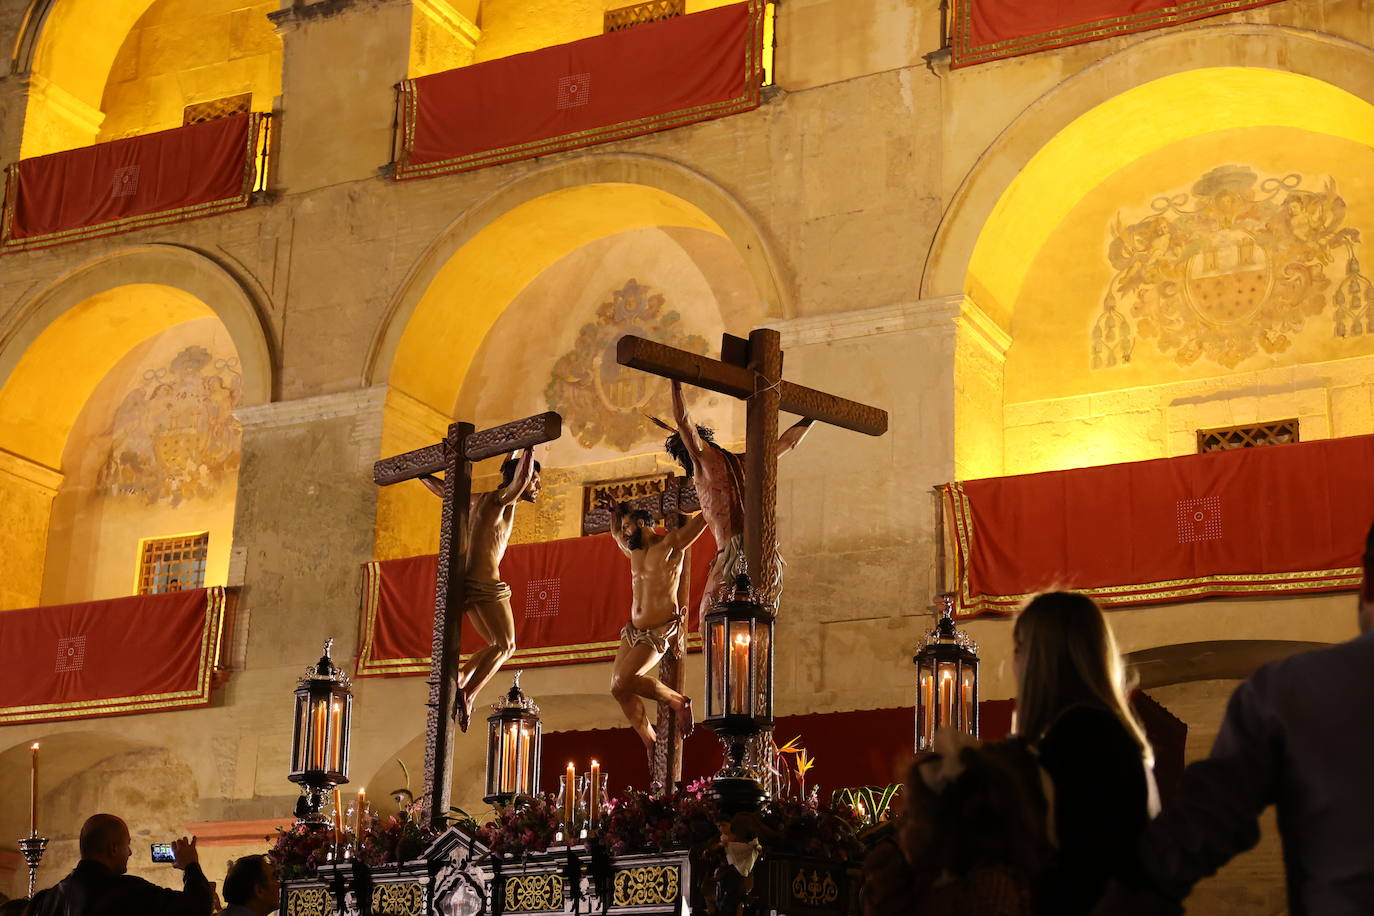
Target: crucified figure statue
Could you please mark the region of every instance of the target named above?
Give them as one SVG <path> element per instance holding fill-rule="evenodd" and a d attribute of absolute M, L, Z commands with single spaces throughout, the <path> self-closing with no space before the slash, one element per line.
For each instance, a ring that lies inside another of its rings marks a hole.
<path fill-rule="evenodd" d="M 711 529 L 718 548 L 708 574 L 708 587 L 704 590 L 699 609 L 699 622 L 724 590 L 732 585 L 743 554 L 745 471 L 745 455 L 731 452 L 716 443 L 712 429 L 694 423 L 688 413 L 680 381 L 672 380 L 672 395 L 675 429 L 665 442 L 665 450 L 677 460 L 694 482 L 703 517 Z M 814 420 L 806 417 L 778 436 L 775 455 L 780 456 L 800 444 Z M 749 571 L 758 592 L 769 603 L 776 602 L 781 585 L 781 566 L 772 582 L 759 582 L 754 570 Z"/>
<path fill-rule="evenodd" d="M 612 512 L 611 533 L 622 552 L 630 559 L 633 596 L 630 621 L 623 629 L 612 672 L 611 691 L 633 729 L 642 739 L 652 762 L 657 737 L 643 701 L 647 699 L 672 707 L 682 738 L 690 734 L 693 726 L 691 699 L 663 684 L 659 679 L 646 673 L 669 651 L 681 659 L 685 645 L 687 608 L 678 603 L 686 551 L 707 527 L 703 513 L 663 535 L 654 530 L 649 513 L 642 509 L 632 511 L 603 495 L 599 504 Z"/>
<path fill-rule="evenodd" d="M 461 731 L 466 732 L 477 695 L 501 666 L 515 651 L 515 625 L 510 601 L 511 589 L 500 577 L 500 564 L 509 544 L 517 503 L 522 500 L 536 502 L 540 488 L 540 464 L 533 459 L 533 449 L 525 449 L 518 456 L 511 454 L 501 465 L 502 483 L 497 489 L 479 496 L 471 511 L 467 557 L 464 585 L 465 613 L 486 645 L 470 654 L 459 668 L 456 713 Z M 426 487 L 442 497 L 444 483 L 430 474 L 420 478 Z"/>

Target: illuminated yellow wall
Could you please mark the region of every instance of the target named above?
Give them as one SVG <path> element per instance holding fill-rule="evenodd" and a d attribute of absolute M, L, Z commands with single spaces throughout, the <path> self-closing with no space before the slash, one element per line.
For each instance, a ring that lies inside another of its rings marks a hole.
<path fill-rule="evenodd" d="M 1077 203 L 1032 261 L 1014 311 L 1013 338 L 1006 365 L 1006 471 L 1026 472 L 1193 453 L 1197 430 L 1297 417 L 1303 440 L 1374 432 L 1374 333 L 1338 336 L 1330 300 L 1347 268 L 1347 249 L 1321 244 L 1309 262 L 1330 282 L 1309 305 L 1287 311 L 1289 325 L 1273 324 L 1274 334 L 1288 345 L 1272 352 L 1243 338 L 1236 345 L 1250 354 L 1231 367 L 1205 354 L 1184 365 L 1177 348 L 1161 349 L 1159 337 L 1142 334 L 1144 317 L 1132 292 L 1124 292 L 1107 254 L 1116 219 L 1125 227 L 1151 216 L 1153 200 L 1187 194 L 1185 210 L 1198 210 L 1195 181 L 1218 167 L 1246 166 L 1256 175 L 1255 199 L 1269 196 L 1258 186 L 1267 179 L 1301 175 L 1299 189 L 1321 192 L 1330 180 L 1346 207 L 1344 212 L 1326 210 L 1323 220 L 1371 239 L 1374 215 L 1374 150 L 1356 141 L 1291 128 L 1253 127 L 1226 130 L 1186 139 L 1149 154 L 1109 177 Z M 1092 362 L 1092 330 L 1110 288 L 1134 329 L 1130 362 L 1094 369 Z M 1270 258 L 1299 256 L 1270 242 Z M 1369 248 L 1357 243 L 1356 255 L 1369 264 Z M 1285 218 L 1262 208 L 1281 230 Z M 1274 263 L 1277 283 L 1285 265 Z M 1263 327 L 1262 316 L 1249 321 Z"/>
<path fill-rule="evenodd" d="M 565 413 L 564 437 L 538 453 L 547 470 L 539 505 L 521 507 L 514 536 L 515 543 L 579 535 L 582 483 L 657 473 L 670 462 L 661 449 L 662 434 L 642 416 L 641 410 L 667 415 L 667 382 L 644 378 L 645 405 L 616 404 L 597 382 L 619 372 L 639 375 L 614 367 L 613 343 L 621 333 L 636 332 L 677 345 L 714 350 L 723 330 L 743 335 L 761 318 L 762 304 L 744 262 L 729 240 L 706 229 L 646 227 L 608 235 L 571 251 L 532 280 L 504 308 L 483 337 L 461 384 L 455 414 L 484 427 L 555 408 Z M 413 555 L 437 550 L 437 500 L 417 483 L 386 488 L 379 494 L 376 555 L 382 558 Z M 383 451 L 388 454 L 429 444 L 441 436 L 448 417 L 392 389 L 388 399 Z M 713 396 L 693 399 L 692 406 L 704 422 L 721 431 L 722 442 L 736 439 L 737 412 L 729 401 Z M 408 366 L 408 373 L 428 375 L 449 384 L 454 361 L 435 352 L 427 366 Z M 495 458 L 478 467 L 479 486 L 490 486 L 500 461 Z M 616 312 L 617 294 L 626 295 L 631 280 L 640 294 L 624 314 Z M 586 384 L 560 383 L 560 379 L 588 379 Z"/>
<path fill-rule="evenodd" d="M 240 430 L 231 413 L 238 373 L 236 352 L 224 327 L 216 318 L 201 318 L 174 326 L 135 346 L 96 386 L 71 431 L 63 455 L 64 480 L 52 505 L 41 602 L 55 604 L 133 594 L 141 539 L 210 532 L 205 585 L 223 585 L 226 581 L 236 493 Z"/>
<path fill-rule="evenodd" d="M 274 97 L 281 93 L 281 42 L 266 14 L 280 7 L 276 0 L 157 0 L 126 35 L 114 60 L 100 103 L 105 115 L 98 140 L 107 140 L 181 126 L 185 106 L 251 91 L 253 111 L 271 111 Z"/>

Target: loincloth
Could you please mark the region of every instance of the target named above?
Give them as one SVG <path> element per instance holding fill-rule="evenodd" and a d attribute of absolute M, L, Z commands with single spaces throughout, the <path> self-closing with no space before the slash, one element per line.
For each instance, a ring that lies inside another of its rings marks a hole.
<path fill-rule="evenodd" d="M 742 533 L 728 539 L 718 550 L 710 567 L 716 579 L 702 596 L 703 613 L 713 604 L 730 600 L 737 576 L 746 571 Z M 778 555 L 770 582 L 759 582 L 751 575 L 754 591 L 763 604 L 775 607 L 781 590 L 783 568 L 786 562 Z"/>
<path fill-rule="evenodd" d="M 503 600 L 508 601 L 512 595 L 512 591 L 508 584 L 499 580 L 485 580 L 469 578 L 464 581 L 464 602 Z"/>
<path fill-rule="evenodd" d="M 631 623 L 627 623 L 620 632 L 621 640 L 631 648 L 643 644 L 650 644 L 660 656 L 676 649 L 676 645 L 685 620 L 684 612 L 680 610 L 670 620 L 658 626 L 644 629 L 637 628 Z"/>

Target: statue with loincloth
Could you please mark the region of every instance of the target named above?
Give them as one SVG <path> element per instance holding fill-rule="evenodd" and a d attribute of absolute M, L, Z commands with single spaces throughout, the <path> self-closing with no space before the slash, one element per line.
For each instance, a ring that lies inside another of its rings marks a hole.
<path fill-rule="evenodd" d="M 681 384 L 675 380 L 671 383 L 675 428 L 665 442 L 665 450 L 677 460 L 694 482 L 703 517 L 711 529 L 718 549 L 708 573 L 708 587 L 704 590 L 699 611 L 699 624 L 708 610 L 732 587 L 743 563 L 745 468 L 744 455 L 731 452 L 716 443 L 712 429 L 694 423 L 687 410 Z M 799 421 L 780 435 L 776 444 L 777 457 L 785 454 L 801 442 L 813 422 L 810 418 Z M 765 603 L 775 607 L 781 588 L 781 564 L 780 560 L 772 582 L 757 582 L 757 571 L 749 570 L 757 593 Z"/>
<path fill-rule="evenodd" d="M 510 601 L 512 589 L 500 578 L 500 565 L 509 544 L 517 503 L 522 500 L 536 502 L 540 488 L 540 463 L 534 460 L 532 449 L 524 449 L 519 456 L 512 454 L 501 465 L 502 481 L 497 489 L 479 496 L 471 510 L 464 585 L 464 612 L 487 645 L 471 653 L 459 668 L 456 713 L 460 729 L 466 733 L 477 695 L 500 667 L 515 651 L 515 625 Z M 443 483 L 432 476 L 422 478 L 425 485 L 443 497 Z"/>
<path fill-rule="evenodd" d="M 631 511 L 627 505 L 603 496 L 600 505 L 612 513 L 611 534 L 631 563 L 632 591 L 631 621 L 623 628 L 612 671 L 611 691 L 633 729 L 641 737 L 652 760 L 657 736 L 643 701 L 647 699 L 672 707 L 681 736 L 686 737 L 693 728 L 691 700 L 647 673 L 668 653 L 680 659 L 684 654 L 687 625 L 683 573 L 686 551 L 707 527 L 704 515 L 698 514 L 679 527 L 662 535 L 653 529 L 651 514 L 642 509 Z"/>

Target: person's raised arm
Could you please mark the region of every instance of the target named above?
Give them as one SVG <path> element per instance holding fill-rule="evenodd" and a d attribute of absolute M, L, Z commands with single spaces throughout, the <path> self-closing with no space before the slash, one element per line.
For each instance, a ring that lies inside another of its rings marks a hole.
<path fill-rule="evenodd" d="M 778 439 L 776 455 L 780 457 L 801 443 L 814 422 L 813 418 L 805 418 L 785 431 Z"/>
<path fill-rule="evenodd" d="M 686 522 L 667 534 L 670 548 L 674 550 L 684 550 L 691 546 L 707 528 L 706 514 L 699 512 Z"/>
<path fill-rule="evenodd" d="M 511 482 L 497 491 L 497 500 L 502 506 L 514 503 L 521 496 L 532 479 L 533 473 L 533 448 L 527 448 L 522 451 L 515 472 L 512 476 Z"/>
<path fill-rule="evenodd" d="M 443 480 L 431 474 L 427 474 L 419 477 L 420 482 L 431 492 L 442 499 L 445 495 L 445 485 Z"/>
<path fill-rule="evenodd" d="M 671 386 L 674 420 L 683 443 L 695 466 L 705 447 L 688 412 L 685 402 L 685 396 L 680 382 L 673 380 Z"/>
<path fill-rule="evenodd" d="M 623 503 L 618 502 L 605 493 L 600 493 L 597 502 L 598 507 L 607 510 L 611 513 L 610 533 L 618 547 L 625 555 L 629 556 L 631 552 L 621 529 L 621 524 L 625 510 L 627 506 Z"/>

